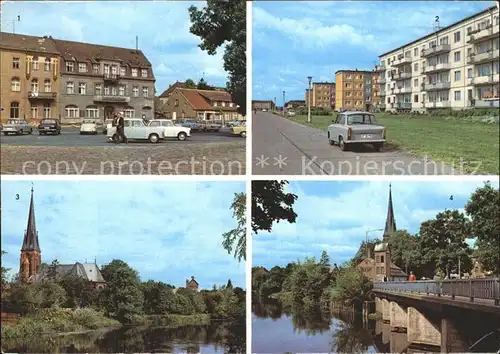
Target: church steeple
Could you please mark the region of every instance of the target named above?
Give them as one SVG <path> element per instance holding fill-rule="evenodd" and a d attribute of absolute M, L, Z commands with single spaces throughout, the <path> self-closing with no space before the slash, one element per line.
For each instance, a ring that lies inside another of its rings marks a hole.
<path fill-rule="evenodd" d="M 40 252 L 38 233 L 36 229 L 35 214 L 34 203 L 33 190 L 32 186 L 31 192 L 31 196 L 30 203 L 29 212 L 26 231 L 24 237 L 23 243 L 21 251 L 36 251 Z"/>
<path fill-rule="evenodd" d="M 30 279 L 38 273 L 41 262 L 41 252 L 39 244 L 38 233 L 36 229 L 35 214 L 34 203 L 33 188 L 32 186 L 28 220 L 21 250 L 20 265 L 20 273 L 21 281 L 26 282 L 30 281 Z"/>
<path fill-rule="evenodd" d="M 384 231 L 383 238 L 384 242 L 387 242 L 389 238 L 392 234 L 396 232 L 396 227 L 394 215 L 392 198 L 391 183 L 389 186 L 389 194 L 388 209 L 385 228 Z"/>

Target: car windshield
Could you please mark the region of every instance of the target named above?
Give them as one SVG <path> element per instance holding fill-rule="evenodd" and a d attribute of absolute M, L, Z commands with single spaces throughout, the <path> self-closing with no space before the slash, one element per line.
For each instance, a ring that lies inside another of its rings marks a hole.
<path fill-rule="evenodd" d="M 22 121 L 18 120 L 8 120 L 8 122 L 6 123 L 11 124 L 18 124 Z"/>
<path fill-rule="evenodd" d="M 350 124 L 375 124 L 375 120 L 373 115 L 367 114 L 351 114 L 353 115 L 348 115 L 347 119 L 347 123 Z"/>
<path fill-rule="evenodd" d="M 84 119 L 83 124 L 95 124 L 95 122 L 91 120 L 85 120 Z"/>
<path fill-rule="evenodd" d="M 42 120 L 41 123 L 49 124 L 53 124 L 56 123 L 55 120 L 51 120 L 45 119 L 47 120 Z"/>

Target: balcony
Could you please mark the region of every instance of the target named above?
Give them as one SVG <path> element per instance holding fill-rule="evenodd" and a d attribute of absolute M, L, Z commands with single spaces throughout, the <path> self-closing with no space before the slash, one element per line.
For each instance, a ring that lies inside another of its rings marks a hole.
<path fill-rule="evenodd" d="M 499 82 L 499 74 L 493 74 L 495 75 L 479 76 L 475 77 L 469 80 L 469 83 L 472 85 L 481 85 L 494 84 Z"/>
<path fill-rule="evenodd" d="M 412 75 L 411 73 L 407 72 L 401 72 L 393 75 L 392 78 L 394 80 L 399 80 L 410 79 Z"/>
<path fill-rule="evenodd" d="M 384 65 L 375 65 L 375 70 L 373 71 L 378 72 L 382 72 L 386 70 L 386 66 Z"/>
<path fill-rule="evenodd" d="M 474 104 L 474 107 L 479 108 L 499 108 L 499 100 L 497 97 L 496 99 L 480 100 L 476 100 Z"/>
<path fill-rule="evenodd" d="M 483 29 L 479 30 L 477 29 L 468 33 L 469 39 L 468 37 L 467 43 L 476 43 L 490 39 L 498 36 L 499 34 L 499 30 L 498 26 L 494 26 L 490 24 L 490 25 Z"/>
<path fill-rule="evenodd" d="M 126 96 L 106 95 L 95 95 L 93 101 L 96 102 L 118 103 L 129 103 L 130 101 L 130 97 Z"/>
<path fill-rule="evenodd" d="M 411 109 L 411 103 L 409 102 L 396 102 L 398 103 L 394 103 L 393 106 L 394 108 L 403 109 Z"/>
<path fill-rule="evenodd" d="M 486 62 L 498 60 L 498 59 L 500 55 L 500 50 L 498 49 L 496 50 L 492 50 L 487 52 L 475 54 L 472 54 L 467 57 L 467 64 L 478 64 Z"/>
<path fill-rule="evenodd" d="M 380 91 L 379 96 L 386 96 L 386 91 L 384 90 L 385 91 Z"/>
<path fill-rule="evenodd" d="M 31 100 L 39 99 L 40 100 L 55 100 L 57 95 L 57 93 L 55 92 L 47 92 L 33 91 L 29 91 L 28 94 L 28 98 Z"/>
<path fill-rule="evenodd" d="M 120 76 L 118 74 L 112 73 L 104 73 L 103 76 L 103 78 L 105 82 L 114 83 L 118 82 L 120 80 Z"/>
<path fill-rule="evenodd" d="M 422 87 L 423 91 L 430 91 L 445 90 L 449 90 L 451 86 L 451 83 L 449 82 L 436 82 L 434 83 L 428 83 L 422 84 Z"/>
<path fill-rule="evenodd" d="M 447 108 L 451 107 L 451 102 L 449 101 L 437 101 L 433 102 L 425 102 L 424 105 L 425 108 Z"/>
<path fill-rule="evenodd" d="M 422 68 L 424 74 L 425 73 L 429 73 L 442 71 L 446 71 L 451 69 L 451 64 L 449 63 L 438 63 L 440 64 L 433 65 L 429 65 Z"/>
<path fill-rule="evenodd" d="M 391 65 L 394 67 L 401 66 L 407 64 L 411 64 L 412 60 L 412 58 L 410 57 L 404 57 L 400 58 L 396 59 L 398 60 L 393 61 Z"/>
<path fill-rule="evenodd" d="M 380 77 L 379 82 L 379 84 L 385 84 L 387 82 L 385 77 Z"/>
<path fill-rule="evenodd" d="M 410 93 L 412 92 L 412 88 L 410 87 L 401 87 L 403 86 L 399 87 L 395 90 L 395 94 L 405 94 Z"/>
<path fill-rule="evenodd" d="M 451 48 L 450 44 L 440 44 L 427 49 L 422 49 L 421 52 L 421 56 L 423 57 L 427 57 L 444 53 L 449 52 L 450 52 Z"/>

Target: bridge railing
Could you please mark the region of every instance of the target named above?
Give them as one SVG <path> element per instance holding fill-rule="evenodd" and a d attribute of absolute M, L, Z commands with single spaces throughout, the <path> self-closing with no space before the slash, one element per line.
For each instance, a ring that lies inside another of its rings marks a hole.
<path fill-rule="evenodd" d="M 394 292 L 419 293 L 430 294 L 440 296 L 449 296 L 453 299 L 456 297 L 465 297 L 472 301 L 476 298 L 481 299 L 494 300 L 496 306 L 500 304 L 500 278 L 481 278 L 477 279 L 456 279 L 444 280 L 406 281 L 374 282 L 374 290 Z"/>

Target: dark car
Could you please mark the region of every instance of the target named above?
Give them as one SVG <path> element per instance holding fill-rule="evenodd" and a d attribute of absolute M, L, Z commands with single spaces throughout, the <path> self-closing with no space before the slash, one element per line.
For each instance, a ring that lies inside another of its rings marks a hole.
<path fill-rule="evenodd" d="M 43 119 L 40 123 L 38 127 L 39 135 L 45 135 L 49 133 L 56 134 L 54 135 L 59 135 L 61 132 L 61 126 L 58 120 L 54 119 Z"/>

